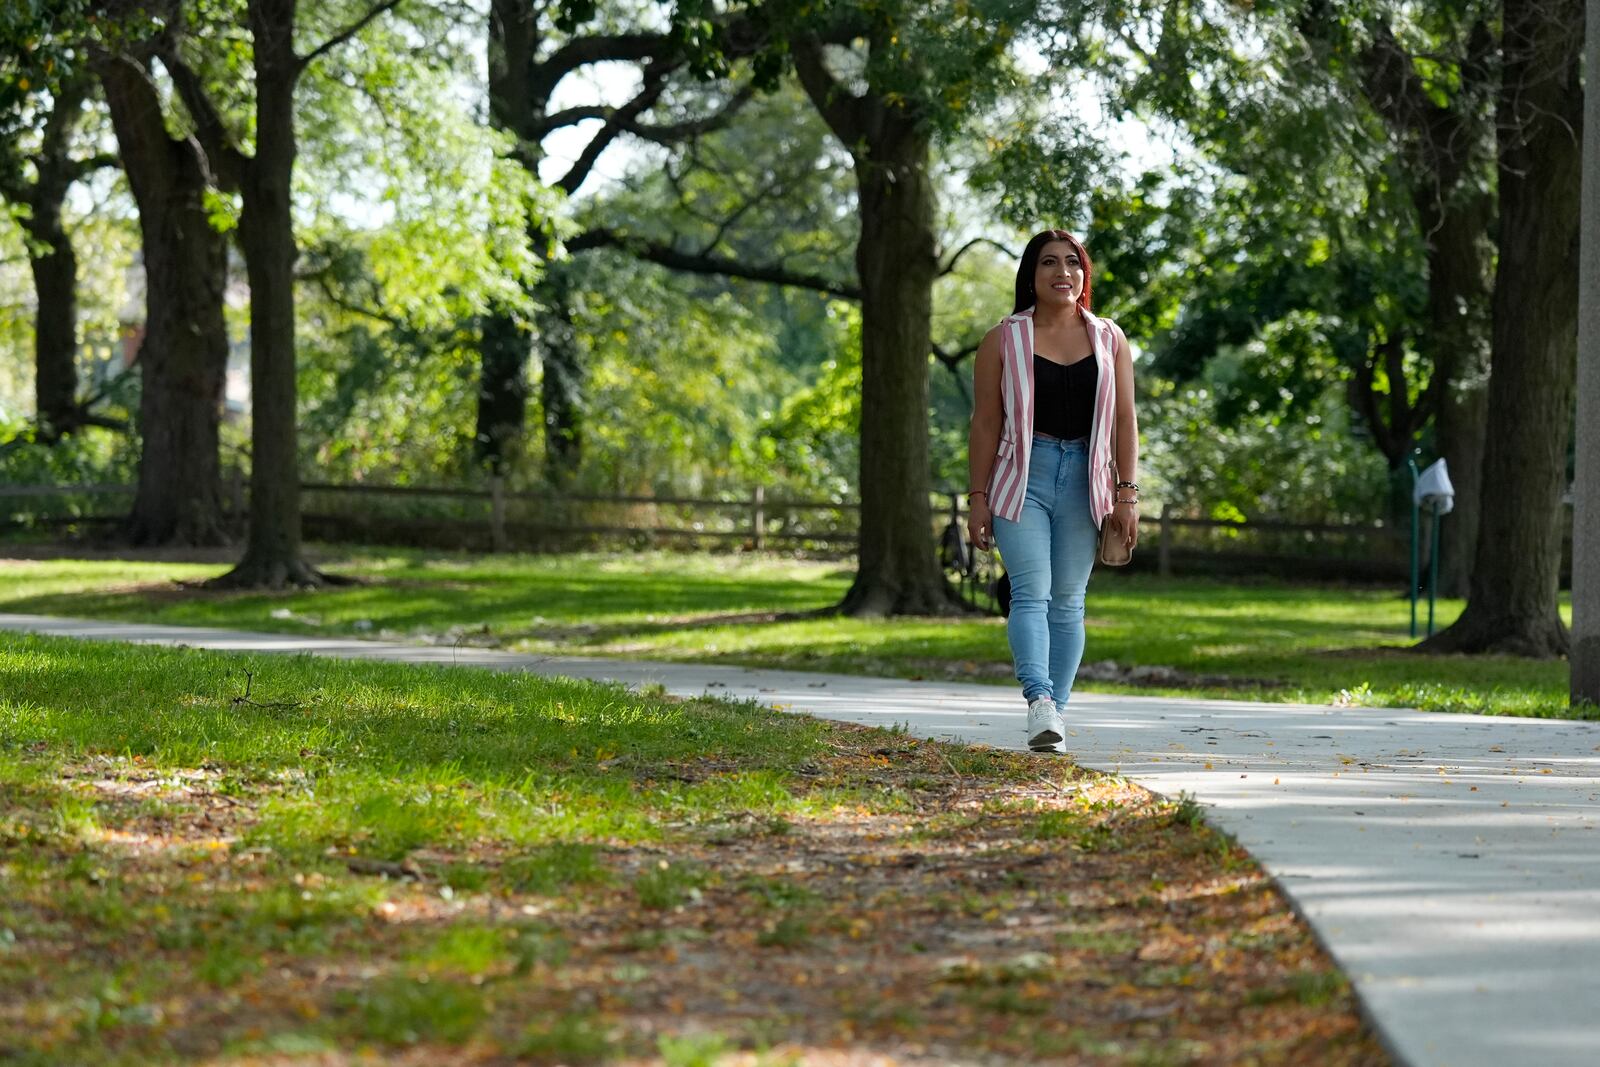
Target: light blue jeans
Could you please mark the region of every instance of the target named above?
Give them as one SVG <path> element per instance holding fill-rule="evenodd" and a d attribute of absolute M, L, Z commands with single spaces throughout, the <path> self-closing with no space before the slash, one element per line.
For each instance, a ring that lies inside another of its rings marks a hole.
<path fill-rule="evenodd" d="M 1012 599 L 1007 631 L 1016 675 L 1027 701 L 1050 696 L 1062 705 L 1069 699 L 1085 645 L 1084 614 L 1085 592 L 1097 549 L 1098 531 L 1090 516 L 1087 439 L 1064 440 L 1037 434 L 1033 438 L 1025 500 L 1019 521 L 993 517 L 993 535 L 1011 582 Z"/>

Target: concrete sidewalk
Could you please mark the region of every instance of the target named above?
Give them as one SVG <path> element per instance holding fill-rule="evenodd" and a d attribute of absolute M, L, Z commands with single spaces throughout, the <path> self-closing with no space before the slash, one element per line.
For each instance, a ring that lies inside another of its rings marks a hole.
<path fill-rule="evenodd" d="M 1400 1061 L 1420 1065 L 1583 1065 L 1600 1064 L 1600 723 L 1428 714 L 1411 711 L 1081 694 L 1070 702 L 1068 749 L 1086 766 L 1120 772 L 1163 795 L 1189 790 L 1206 805 L 1210 822 L 1236 836 L 1279 882 L 1348 974 L 1384 1042 Z M 1023 704 L 1010 688 L 691 665 L 532 656 L 495 651 L 0 614 L 0 629 L 100 639 L 468 666 L 664 686 L 675 695 L 750 698 L 797 712 L 874 725 L 905 724 L 918 736 L 1022 748 Z"/>

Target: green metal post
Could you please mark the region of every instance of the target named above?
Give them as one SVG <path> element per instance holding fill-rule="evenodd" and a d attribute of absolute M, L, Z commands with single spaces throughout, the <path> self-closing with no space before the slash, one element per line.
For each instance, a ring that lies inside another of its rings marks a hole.
<path fill-rule="evenodd" d="M 1419 572 L 1418 517 L 1419 510 L 1415 496 L 1415 490 L 1419 474 L 1414 458 L 1408 455 L 1407 462 L 1411 477 L 1412 492 L 1407 496 L 1410 503 L 1410 581 L 1409 588 L 1410 610 L 1410 636 L 1414 639 L 1417 635 L 1417 591 Z"/>

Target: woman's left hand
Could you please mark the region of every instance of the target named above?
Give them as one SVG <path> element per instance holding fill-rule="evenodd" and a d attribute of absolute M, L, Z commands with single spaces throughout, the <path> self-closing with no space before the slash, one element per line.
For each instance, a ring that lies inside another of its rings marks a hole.
<path fill-rule="evenodd" d="M 1137 505 L 1130 503 L 1116 503 L 1109 520 L 1113 523 L 1113 528 L 1121 534 L 1127 547 L 1131 550 L 1138 543 L 1138 524 L 1139 518 Z"/>

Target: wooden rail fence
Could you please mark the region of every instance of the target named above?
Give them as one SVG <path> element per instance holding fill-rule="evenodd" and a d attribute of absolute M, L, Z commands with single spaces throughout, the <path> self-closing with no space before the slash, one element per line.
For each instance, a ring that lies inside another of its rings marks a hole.
<path fill-rule="evenodd" d="M 492 551 L 551 550 L 611 544 L 722 545 L 752 549 L 796 549 L 844 555 L 855 549 L 858 504 L 850 501 L 772 499 L 759 486 L 747 495 L 716 497 L 609 495 L 515 489 L 494 478 L 484 487 L 430 487 L 307 482 L 302 485 L 303 520 L 308 537 L 331 541 L 420 545 Z M 1408 573 L 1406 530 L 1381 523 L 1310 523 L 1258 518 L 1240 522 L 1188 516 L 1165 506 L 1145 526 L 1134 568 L 1162 573 L 1259 573 L 1335 579 L 1403 581 Z M 106 527 L 119 521 L 134 488 L 126 485 L 0 486 L 0 530 Z M 933 493 L 935 522 L 931 534 L 940 538 L 952 522 L 964 533 L 966 516 L 963 497 L 947 489 Z M 241 531 L 247 503 L 244 480 L 235 470 L 225 480 L 225 511 Z"/>

